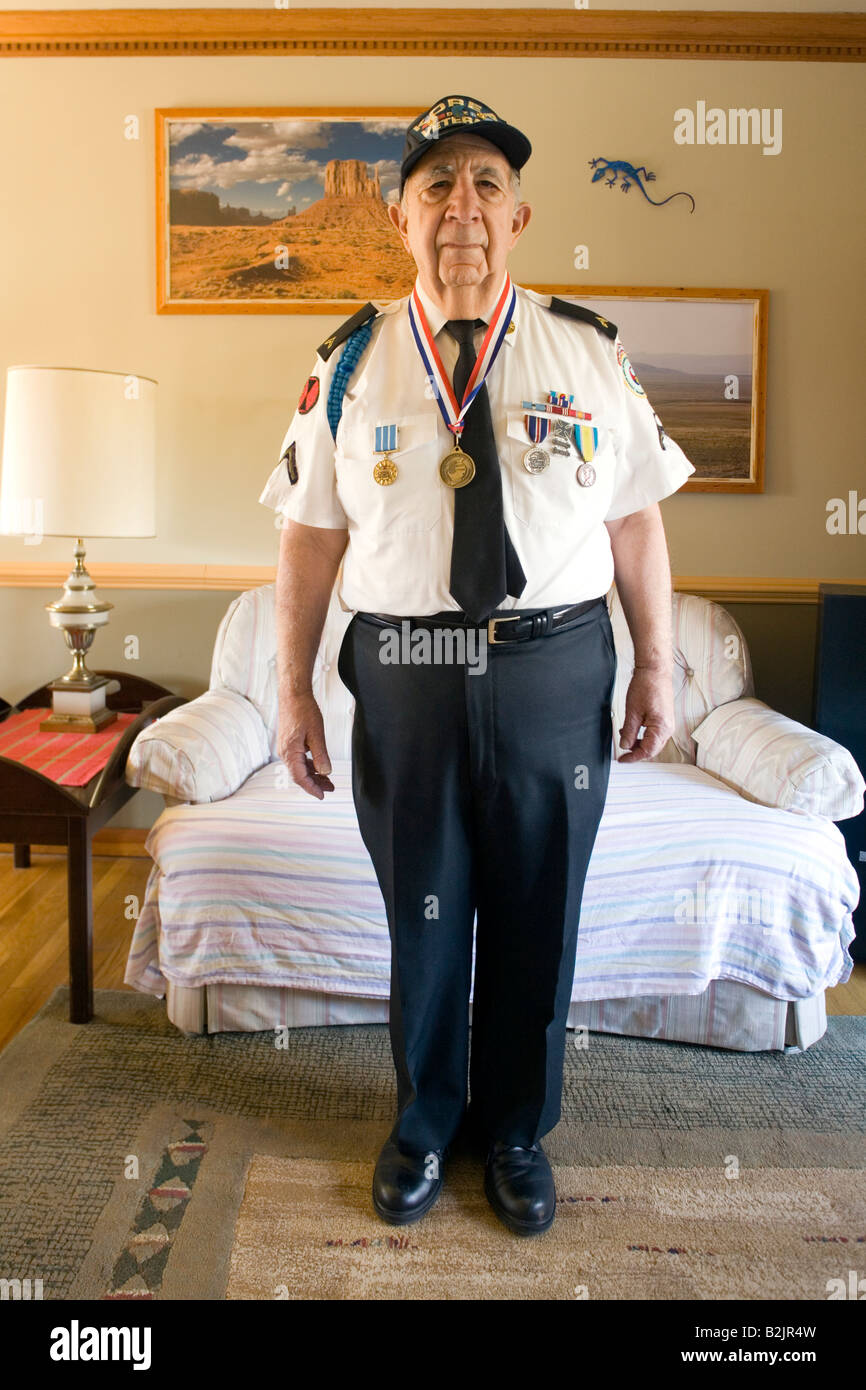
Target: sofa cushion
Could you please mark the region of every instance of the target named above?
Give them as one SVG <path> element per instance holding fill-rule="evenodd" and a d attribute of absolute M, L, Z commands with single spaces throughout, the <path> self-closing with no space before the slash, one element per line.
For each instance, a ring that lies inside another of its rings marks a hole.
<path fill-rule="evenodd" d="M 837 821 L 858 815 L 863 807 L 864 780 L 851 753 L 837 742 L 785 716 L 755 698 L 740 699 L 714 709 L 693 733 L 699 765 L 752 800 L 802 814 L 813 814 Z"/>
<path fill-rule="evenodd" d="M 269 761 L 271 756 L 267 733 L 257 710 L 244 696 L 230 689 L 214 689 L 169 712 L 143 730 L 132 745 L 125 769 L 125 779 L 130 785 L 160 793 L 172 804 L 180 802 L 211 802 L 230 797 L 251 775 Z"/>

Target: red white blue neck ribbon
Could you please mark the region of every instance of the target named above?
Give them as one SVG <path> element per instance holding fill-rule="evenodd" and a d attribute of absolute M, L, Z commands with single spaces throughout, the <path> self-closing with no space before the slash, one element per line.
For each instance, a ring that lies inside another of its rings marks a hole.
<path fill-rule="evenodd" d="M 458 402 L 450 379 L 444 368 L 418 294 L 417 282 L 409 299 L 408 310 L 410 323 L 416 344 L 446 425 L 458 441 L 464 427 L 464 417 L 491 370 L 505 338 L 516 305 L 516 291 L 507 271 L 504 286 L 496 305 L 466 388 L 462 402 Z"/>

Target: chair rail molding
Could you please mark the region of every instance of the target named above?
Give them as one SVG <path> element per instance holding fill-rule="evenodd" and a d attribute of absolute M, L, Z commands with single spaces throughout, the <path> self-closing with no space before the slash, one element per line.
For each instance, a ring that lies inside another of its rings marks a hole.
<path fill-rule="evenodd" d="M 219 566 L 207 564 L 169 564 L 135 565 L 117 562 L 92 562 L 88 560 L 88 570 L 95 584 L 102 589 L 173 590 L 177 591 L 218 590 L 237 592 L 274 582 L 277 566 Z M 731 576 L 697 576 L 675 575 L 672 586 L 677 592 L 695 593 L 718 602 L 806 604 L 818 603 L 820 583 L 866 585 L 866 577 L 826 578 Z M 67 561 L 20 562 L 0 561 L 0 590 L 7 588 L 55 589 L 63 585 L 70 569 Z"/>

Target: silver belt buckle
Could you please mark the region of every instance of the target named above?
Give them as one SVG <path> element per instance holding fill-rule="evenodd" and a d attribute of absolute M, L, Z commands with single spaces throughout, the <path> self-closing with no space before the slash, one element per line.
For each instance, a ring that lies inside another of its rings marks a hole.
<path fill-rule="evenodd" d="M 509 617 L 504 617 L 492 618 L 488 620 L 487 631 L 488 642 L 492 645 L 502 644 L 496 640 L 495 627 L 496 623 L 507 622 L 514 622 L 519 621 L 519 616 L 513 616 Z"/>

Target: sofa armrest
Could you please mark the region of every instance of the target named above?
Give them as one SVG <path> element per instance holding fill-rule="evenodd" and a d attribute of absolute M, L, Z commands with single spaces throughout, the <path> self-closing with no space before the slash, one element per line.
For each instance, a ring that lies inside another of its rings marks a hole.
<path fill-rule="evenodd" d="M 229 797 L 256 771 L 271 760 L 267 730 L 256 707 L 239 693 L 227 688 L 210 690 L 158 719 L 138 736 L 131 748 L 125 770 L 125 779 L 130 785 L 154 791 L 166 797 L 170 804 L 213 802 Z"/>
<path fill-rule="evenodd" d="M 864 779 L 851 753 L 837 742 L 777 712 L 758 699 L 749 697 L 725 703 L 712 711 L 692 733 L 697 747 L 697 766 L 709 772 L 753 801 L 802 814 L 812 814 L 836 821 L 856 816 L 863 808 Z"/>

